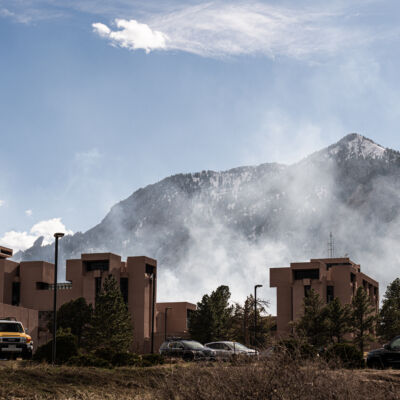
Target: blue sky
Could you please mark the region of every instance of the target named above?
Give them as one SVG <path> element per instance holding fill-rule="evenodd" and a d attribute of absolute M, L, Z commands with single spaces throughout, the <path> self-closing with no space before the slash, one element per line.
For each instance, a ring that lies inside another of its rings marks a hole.
<path fill-rule="evenodd" d="M 0 133 L 2 142 L 0 204 L 0 242 L 19 249 L 28 246 L 41 234 L 49 241 L 54 230 L 64 229 L 68 232 L 85 231 L 100 221 L 114 204 L 139 188 L 175 173 L 200 171 L 207 169 L 222 170 L 242 165 L 276 161 L 289 163 L 332 143 L 351 132 L 358 132 L 385 146 L 400 149 L 398 130 L 400 114 L 399 47 L 399 4 L 394 1 L 209 1 L 109 1 L 0 0 Z"/>

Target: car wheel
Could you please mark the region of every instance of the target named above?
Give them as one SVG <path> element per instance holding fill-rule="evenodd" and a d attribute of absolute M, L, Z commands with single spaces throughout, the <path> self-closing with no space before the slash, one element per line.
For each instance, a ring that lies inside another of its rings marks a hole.
<path fill-rule="evenodd" d="M 381 359 L 375 359 L 373 360 L 372 360 L 368 363 L 368 367 L 372 369 L 383 369 L 384 367 L 383 363 L 382 363 Z"/>
<path fill-rule="evenodd" d="M 32 354 L 30 351 L 29 353 L 23 354 L 22 357 L 23 360 L 31 360 L 32 358 Z"/>
<path fill-rule="evenodd" d="M 193 361 L 194 357 L 194 354 L 192 353 L 187 353 L 183 355 L 183 360 L 187 362 L 192 361 Z"/>

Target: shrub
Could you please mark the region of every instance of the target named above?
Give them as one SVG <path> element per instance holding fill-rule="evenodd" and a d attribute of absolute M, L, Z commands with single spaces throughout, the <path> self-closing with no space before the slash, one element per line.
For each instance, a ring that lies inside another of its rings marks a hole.
<path fill-rule="evenodd" d="M 143 367 L 146 367 L 156 365 L 164 364 L 164 357 L 159 354 L 146 354 L 141 356 L 141 364 L 139 364 Z"/>
<path fill-rule="evenodd" d="M 312 359 L 318 355 L 317 349 L 305 341 L 298 338 L 289 338 L 280 341 L 278 347 L 293 359 L 299 358 L 304 359 Z"/>
<path fill-rule="evenodd" d="M 365 365 L 362 352 L 355 346 L 351 344 L 343 343 L 337 343 L 333 345 L 325 352 L 324 356 L 327 361 L 330 361 L 334 359 L 339 360 L 342 366 L 346 368 L 363 368 Z"/>
<path fill-rule="evenodd" d="M 84 354 L 80 354 L 70 358 L 68 362 L 69 365 L 71 365 L 83 367 L 91 367 L 108 368 L 112 368 L 112 366 L 110 362 L 104 359 L 97 357 L 92 353 L 86 353 Z"/>
<path fill-rule="evenodd" d="M 129 353 L 125 353 L 115 353 L 113 356 L 111 361 L 113 366 L 133 366 L 140 365 L 141 360 L 139 356 L 137 354 Z"/>
<path fill-rule="evenodd" d="M 68 332 L 61 332 L 57 335 L 56 344 L 56 364 L 62 364 L 68 361 L 72 357 L 78 355 L 78 350 L 75 336 Z M 39 347 L 36 351 L 33 357 L 34 361 L 42 362 L 44 361 L 50 363 L 52 362 L 52 350 L 53 342 L 52 340 L 47 343 Z"/>

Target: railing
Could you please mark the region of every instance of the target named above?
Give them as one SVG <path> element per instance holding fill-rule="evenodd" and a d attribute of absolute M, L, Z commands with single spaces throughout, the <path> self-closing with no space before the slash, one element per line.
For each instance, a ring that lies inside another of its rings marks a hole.
<path fill-rule="evenodd" d="M 72 283 L 66 282 L 64 283 L 57 283 L 57 290 L 65 290 L 72 289 Z M 49 284 L 48 286 L 48 290 L 54 290 L 55 286 L 54 284 Z"/>

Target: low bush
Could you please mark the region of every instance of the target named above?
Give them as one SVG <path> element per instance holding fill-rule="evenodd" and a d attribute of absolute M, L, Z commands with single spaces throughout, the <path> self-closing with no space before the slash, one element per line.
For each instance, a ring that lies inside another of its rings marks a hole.
<path fill-rule="evenodd" d="M 61 332 L 61 333 L 57 335 L 56 344 L 56 363 L 61 364 L 65 363 L 72 357 L 76 356 L 78 352 L 76 337 L 70 333 Z M 39 362 L 44 362 L 52 363 L 52 352 L 53 342 L 52 340 L 47 343 L 39 347 L 36 351 L 33 356 L 33 360 Z"/>
<path fill-rule="evenodd" d="M 140 357 L 136 354 L 130 353 L 125 353 L 115 353 L 113 356 L 111 361 L 113 366 L 136 366 L 140 365 L 141 361 Z"/>
<path fill-rule="evenodd" d="M 316 348 L 305 341 L 299 338 L 290 338 L 282 340 L 278 343 L 277 349 L 284 352 L 288 356 L 293 359 L 311 359 L 317 356 L 318 352 Z"/>
<path fill-rule="evenodd" d="M 108 368 L 112 368 L 112 364 L 107 360 L 100 358 L 95 355 L 91 353 L 86 353 L 84 354 L 80 354 L 70 358 L 68 362 L 68 366 L 69 365 L 84 367 L 91 367 Z"/>
<path fill-rule="evenodd" d="M 336 360 L 340 362 L 341 366 L 348 368 L 363 368 L 365 365 L 365 363 L 362 352 L 355 346 L 351 344 L 345 343 L 337 343 L 328 348 L 324 355 L 324 357 L 328 362 Z"/>
<path fill-rule="evenodd" d="M 140 366 L 145 367 L 157 365 L 164 364 L 164 357 L 159 354 L 144 354 L 146 355 L 142 355 L 141 358 Z"/>

